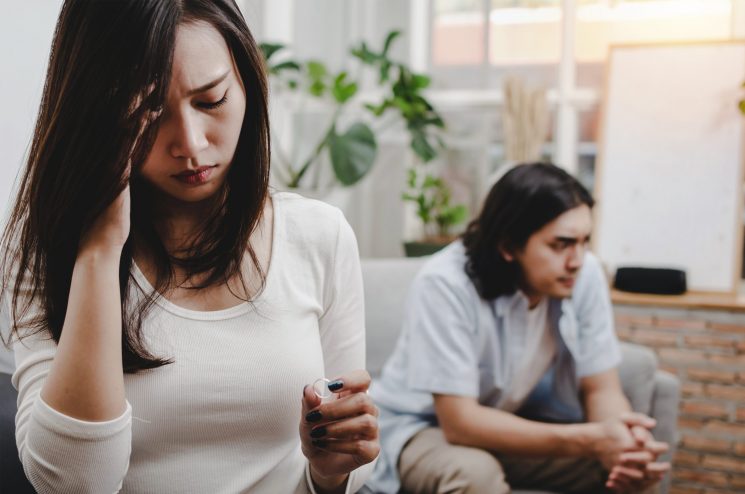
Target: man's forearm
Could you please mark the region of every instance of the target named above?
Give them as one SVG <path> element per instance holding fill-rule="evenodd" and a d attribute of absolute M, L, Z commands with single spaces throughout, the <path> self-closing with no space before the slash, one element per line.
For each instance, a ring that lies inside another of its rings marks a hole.
<path fill-rule="evenodd" d="M 479 405 L 475 405 L 464 411 L 463 416 L 446 425 L 442 419 L 439 423 L 449 442 L 456 444 L 485 449 L 506 454 L 532 456 L 567 457 L 588 456 L 592 454 L 592 447 L 601 431 L 596 424 L 551 424 L 527 420 L 510 413 Z"/>
<path fill-rule="evenodd" d="M 621 414 L 632 411 L 630 404 L 622 391 L 614 388 L 607 389 L 598 389 L 586 394 L 584 398 L 584 402 L 586 415 L 589 422 L 601 422 L 608 419 L 619 417 Z"/>

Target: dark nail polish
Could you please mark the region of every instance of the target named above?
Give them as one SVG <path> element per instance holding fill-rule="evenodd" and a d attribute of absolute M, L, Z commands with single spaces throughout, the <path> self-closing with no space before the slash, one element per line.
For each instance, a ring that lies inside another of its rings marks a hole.
<path fill-rule="evenodd" d="M 312 430 L 310 434 L 311 438 L 319 438 L 325 436 L 327 432 L 327 430 L 325 426 L 321 426 Z"/>
<path fill-rule="evenodd" d="M 322 419 L 322 415 L 320 411 L 319 410 L 315 410 L 308 413 L 305 418 L 307 422 L 316 422 Z"/>
<path fill-rule="evenodd" d="M 339 380 L 334 380 L 336 381 L 333 381 L 328 384 L 328 388 L 330 391 L 335 392 L 343 388 L 343 381 Z"/>
<path fill-rule="evenodd" d="M 327 441 L 314 439 L 313 441 L 312 439 L 312 445 L 319 448 L 323 448 L 326 447 L 327 443 Z"/>

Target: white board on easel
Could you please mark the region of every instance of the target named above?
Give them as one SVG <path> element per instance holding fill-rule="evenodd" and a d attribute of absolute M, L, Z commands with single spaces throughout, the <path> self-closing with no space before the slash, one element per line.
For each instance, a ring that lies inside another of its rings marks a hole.
<path fill-rule="evenodd" d="M 742 85 L 745 80 L 745 41 L 628 46 L 615 46 L 610 51 L 601 125 L 601 137 L 595 192 L 597 201 L 594 249 L 612 271 L 621 266 L 676 267 L 687 270 L 689 290 L 724 292 L 736 292 L 742 264 L 743 166 L 745 159 L 745 116 L 739 113 L 737 105 L 743 94 Z"/>

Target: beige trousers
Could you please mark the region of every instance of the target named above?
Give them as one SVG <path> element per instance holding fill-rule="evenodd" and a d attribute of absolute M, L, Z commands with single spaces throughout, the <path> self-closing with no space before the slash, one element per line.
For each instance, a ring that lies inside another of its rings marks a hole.
<path fill-rule="evenodd" d="M 509 494 L 512 488 L 529 489 L 540 489 L 573 494 L 599 494 L 607 492 L 604 486 L 607 474 L 598 462 L 583 458 L 561 458 L 537 459 L 497 457 L 485 450 L 449 444 L 439 428 L 428 428 L 415 435 L 404 448 L 399 458 L 399 472 L 403 491 L 407 494 Z"/>

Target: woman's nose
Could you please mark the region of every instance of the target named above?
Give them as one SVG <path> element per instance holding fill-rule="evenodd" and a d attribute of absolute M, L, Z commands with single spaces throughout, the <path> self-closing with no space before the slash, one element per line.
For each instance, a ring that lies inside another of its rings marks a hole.
<path fill-rule="evenodd" d="M 170 147 L 171 154 L 177 158 L 197 158 L 202 151 L 209 145 L 205 130 L 202 125 L 198 116 L 187 113 L 178 117 L 173 123 L 175 127 Z"/>

